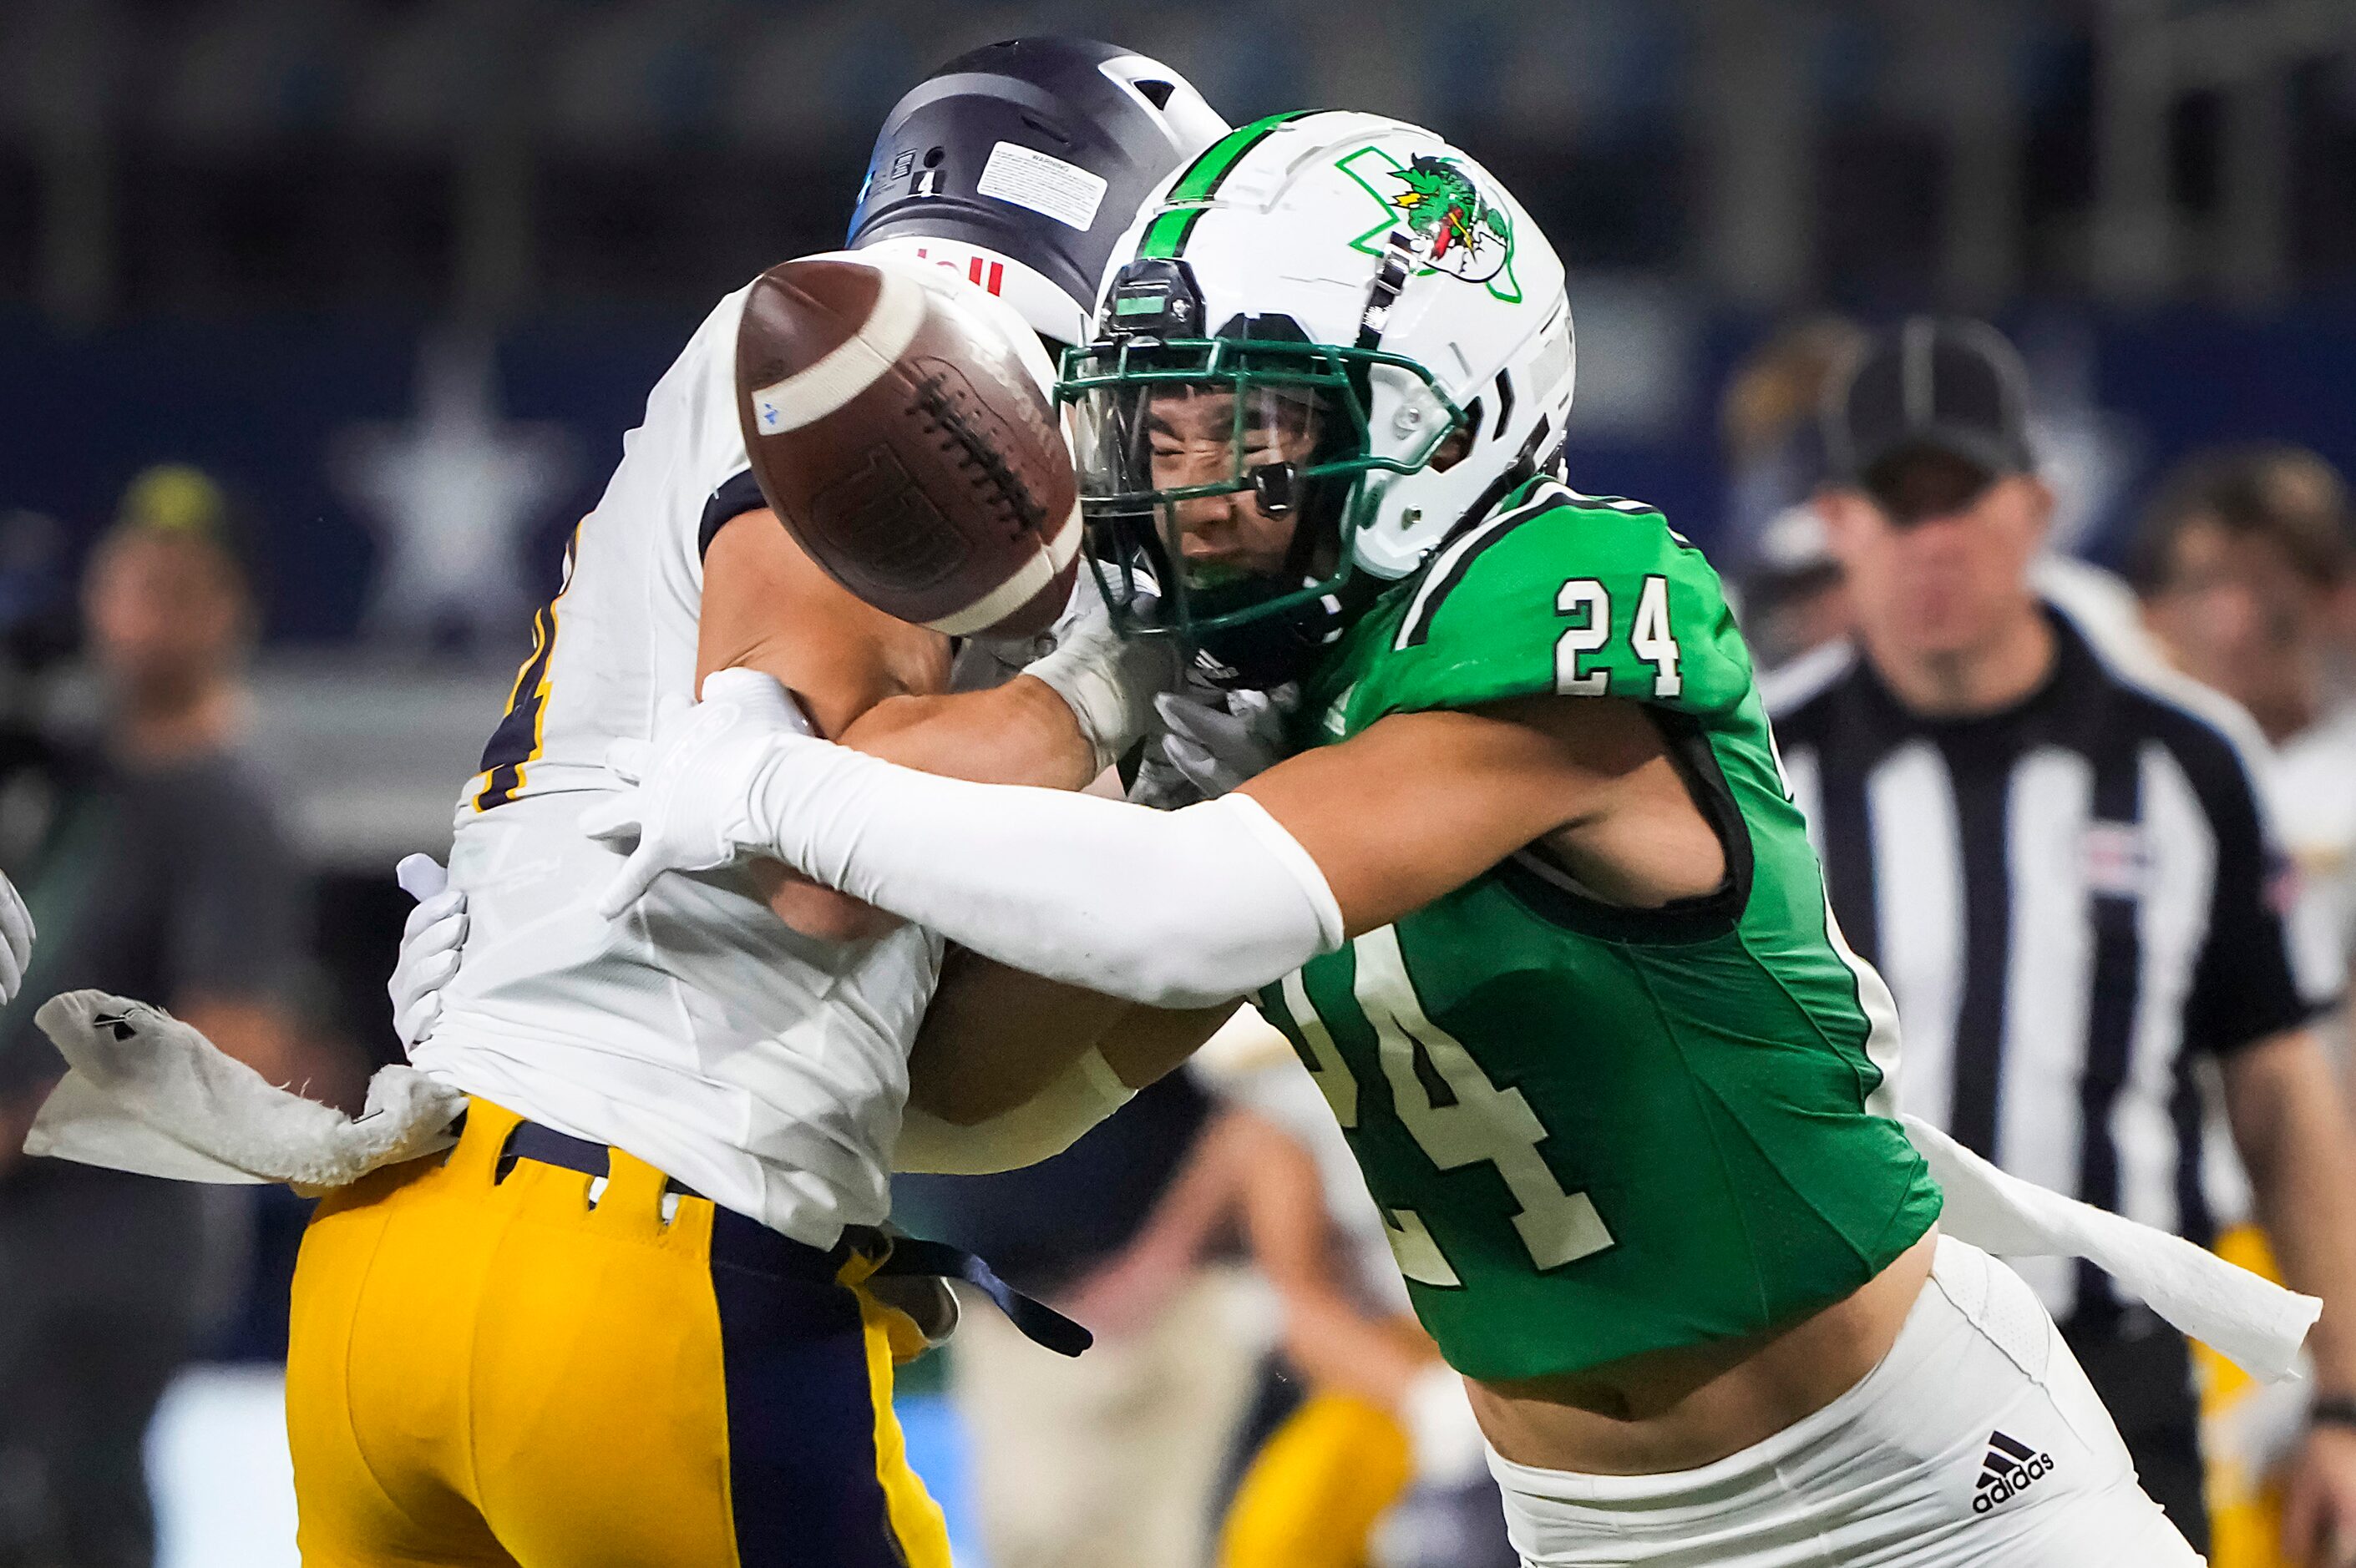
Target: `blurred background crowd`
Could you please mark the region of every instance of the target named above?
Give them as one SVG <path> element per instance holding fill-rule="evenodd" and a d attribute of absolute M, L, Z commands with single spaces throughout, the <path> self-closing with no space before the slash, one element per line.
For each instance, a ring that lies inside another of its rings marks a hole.
<path fill-rule="evenodd" d="M 1143 0 L 948 5 L 935 0 L 0 0 L 0 865 L 26 890 L 45 938 L 24 1000 L 0 1018 L 0 1568 L 147 1563 L 151 1525 L 124 1498 L 155 1497 L 157 1562 L 261 1568 L 293 1557 L 273 1372 L 302 1204 L 284 1192 L 181 1189 L 16 1157 L 28 1093 L 47 1070 L 29 1011 L 60 985 L 101 985 L 166 1004 L 273 1076 L 344 1104 L 395 1046 L 380 993 L 404 910 L 392 861 L 448 846 L 450 808 L 501 708 L 568 528 L 592 503 L 649 387 L 713 299 L 778 260 L 839 244 L 875 126 L 902 91 L 943 59 L 994 37 L 1060 30 L 1111 38 L 1183 70 L 1232 123 L 1293 107 L 1373 108 L 1440 129 L 1515 189 L 1569 261 L 1580 348 L 1570 482 L 1658 504 L 1736 586 L 1762 666 L 1847 635 L 1857 612 L 1814 499 L 1827 473 L 1818 411 L 1860 334 L 1928 309 L 1997 322 L 2027 364 L 2036 466 L 2055 495 L 2051 545 L 2086 568 L 2052 574 L 2068 611 L 2233 697 L 2286 758 L 2283 815 L 2303 882 L 2282 884 L 2310 976 L 2342 972 L 2356 912 L 2356 539 L 2343 475 L 2356 465 L 2356 7 L 2342 0 Z M 1055 1163 L 1001 1179 L 908 1183 L 904 1222 L 971 1243 L 1104 1335 L 1085 1362 L 1041 1360 L 984 1313 L 906 1381 L 910 1441 L 958 1527 L 961 1562 L 1020 1568 L 1205 1563 L 1258 1443 L 1316 1390 L 1397 1404 L 1430 1354 L 1328 1265 L 1363 1216 L 1267 1041 L 1236 1040 L 1215 1070 L 1162 1086 Z M 1422 1462 L 1376 1425 L 1351 1429 L 1333 1509 Z M 2221 1563 L 2265 1568 L 2266 1546 L 2224 1528 L 2263 1477 L 2211 1458 Z"/>

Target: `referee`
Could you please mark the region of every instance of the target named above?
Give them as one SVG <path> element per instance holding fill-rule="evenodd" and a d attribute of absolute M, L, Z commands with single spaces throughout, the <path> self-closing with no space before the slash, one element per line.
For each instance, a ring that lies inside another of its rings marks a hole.
<path fill-rule="evenodd" d="M 2312 1339 L 2319 1403 L 2291 1477 L 2285 1543 L 2305 1563 L 2356 1561 L 2356 1143 L 2286 957 L 2277 867 L 2238 740 L 2247 720 L 2205 689 L 2114 664 L 2029 585 L 2052 506 L 2026 442 L 2026 376 L 2012 347 L 1984 324 L 1915 319 L 1869 343 L 1829 389 L 1824 429 L 1834 477 L 1817 500 L 1852 599 L 1857 637 L 1804 658 L 1767 688 L 1793 793 L 1809 819 L 1841 927 L 1892 987 L 1903 1028 L 1902 1104 L 2009 1171 L 2206 1244 L 2231 1194 L 2217 1177 L 2234 1163 L 2206 1145 L 2211 1083 L 2287 1279 L 2328 1304 Z M 2086 1264 L 2031 1258 L 2015 1265 L 2037 1286 L 2116 1419 L 2147 1488 L 2197 1546 L 2207 1549 L 2196 1414 L 2186 1343 Z"/>

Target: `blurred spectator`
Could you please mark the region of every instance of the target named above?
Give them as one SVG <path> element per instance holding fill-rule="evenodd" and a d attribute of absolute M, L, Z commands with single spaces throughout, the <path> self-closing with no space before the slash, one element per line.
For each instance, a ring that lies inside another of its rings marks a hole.
<path fill-rule="evenodd" d="M 903 1178 L 894 1183 L 894 1217 L 912 1230 L 978 1251 L 1014 1286 L 1047 1299 L 1098 1333 L 1096 1346 L 1076 1360 L 1042 1349 L 994 1311 L 967 1312 L 949 1352 L 951 1392 L 971 1439 L 978 1520 L 991 1568 L 1199 1568 L 1213 1484 L 1250 1382 L 1250 1349 L 1234 1327 L 1227 1277 L 1202 1268 L 1198 1232 L 1214 1193 L 1185 1171 L 1206 1114 L 1205 1097 L 1181 1073 L 1157 1083 L 1063 1154 L 1027 1168 L 984 1178 Z"/>
<path fill-rule="evenodd" d="M 2286 445 L 2255 444 L 2196 453 L 2164 479 L 2133 540 L 2130 566 L 2149 620 L 2175 662 L 2190 675 L 2235 699 L 2279 747 L 2332 717 L 2333 697 L 2327 685 L 2332 635 L 2348 594 L 2356 551 L 2346 485 L 2335 468 L 2310 451 Z"/>
<path fill-rule="evenodd" d="M 2341 477 L 2318 455 L 2293 446 L 2254 444 L 2195 454 L 2164 480 L 2131 545 L 2131 564 L 2148 623 L 2173 662 L 2247 707 L 2278 748 L 2275 818 L 2299 872 L 2289 927 L 2303 984 L 2319 997 L 2343 992 L 2356 942 L 2356 712 L 2330 685 L 2335 624 L 2353 598 L 2349 499 Z M 2229 1366 L 2204 1355 L 2202 1433 L 2211 1459 L 2209 1499 L 2217 1527 L 2212 1557 L 2221 1568 L 2271 1568 L 2279 1562 L 2283 1464 L 2295 1451 L 2308 1404 L 2302 1386 L 2258 1386 Z M 2221 1237 L 2218 1249 L 2248 1267 L 2278 1272 L 2262 1236 L 2248 1229 Z M 2345 1013 L 2318 1027 L 2349 1081 L 2351 1032 Z"/>
<path fill-rule="evenodd" d="M 246 705 L 241 671 L 252 631 L 249 586 L 220 488 L 193 469 L 159 467 L 138 477 L 87 571 L 83 604 L 92 655 L 109 687 L 104 732 L 58 770 L 48 831 L 20 877 L 41 932 L 24 996 L 0 1019 L 0 1563 L 12 1568 L 134 1568 L 151 1559 L 153 1527 L 140 1445 L 153 1408 L 237 1278 L 239 1193 L 22 1157 L 23 1131 L 63 1065 L 32 1022 L 38 1003 L 60 990 L 92 987 L 161 1003 L 275 1081 L 301 1085 L 324 1076 L 296 1042 L 290 1001 L 303 967 L 304 891 L 266 788 L 233 755 Z"/>
<path fill-rule="evenodd" d="M 1813 494 L 1826 475 L 1818 416 L 1826 383 L 1860 350 L 1866 336 L 1859 327 L 1841 317 L 1818 316 L 1786 328 L 1756 347 L 1735 367 L 1720 401 L 1720 439 L 1730 484 L 1725 537 L 1741 601 L 1745 635 L 1762 668 L 1771 669 L 1847 633 L 1849 617 L 1840 572 L 1826 546 L 1824 521 L 1812 506 Z"/>
<path fill-rule="evenodd" d="M 2036 593 L 2030 574 L 2052 507 L 2026 443 L 2026 375 L 2010 346 L 1985 325 L 1915 320 L 1877 341 L 1826 409 L 1834 481 L 1819 500 L 1856 606 L 1858 641 L 1808 659 L 1769 696 L 1794 795 L 1810 819 L 1840 925 L 1889 980 L 1904 1029 L 1901 1102 L 2011 1171 L 2208 1244 L 2224 1206 L 2204 1144 L 2204 1080 L 2213 1073 L 2264 1222 L 2292 1283 L 2328 1303 L 2310 1342 L 2322 1403 L 2299 1455 L 2287 1527 L 2295 1553 L 2356 1534 L 2356 1151 L 2291 966 L 2253 774 L 2229 733 L 2247 721 L 2211 698 L 2115 662 Z M 2116 1419 L 2145 1486 L 2198 1546 L 2209 1538 L 2186 1344 L 2086 1264 L 2021 1260 Z"/>
<path fill-rule="evenodd" d="M 2356 597 L 2356 525 L 2341 475 L 2318 455 L 2295 446 L 2253 445 L 2197 454 L 2181 464 L 2163 485 L 2134 541 L 2132 566 L 2149 624 L 2178 667 L 2247 708 L 2278 752 L 2275 808 L 2282 836 L 2299 869 L 2300 892 L 2292 921 L 2294 948 L 2309 989 L 2327 997 L 2341 993 L 2356 950 L 2356 703 L 2331 688 L 2335 635 Z M 2351 1066 L 2345 1029 L 2333 1040 L 2344 1071 Z"/>

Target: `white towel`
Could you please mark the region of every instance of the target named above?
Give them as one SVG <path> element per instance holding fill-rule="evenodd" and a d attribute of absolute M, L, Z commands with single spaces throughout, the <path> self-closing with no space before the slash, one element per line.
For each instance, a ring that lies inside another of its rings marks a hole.
<path fill-rule="evenodd" d="M 1937 1128 L 1912 1115 L 1901 1115 L 1902 1125 L 1946 1194 L 1941 1226 L 1947 1233 L 1998 1256 L 2061 1255 L 2091 1260 L 2180 1331 L 2211 1346 L 2262 1381 L 2274 1382 L 2295 1374 L 2300 1345 L 2323 1308 L 2319 1299 L 2287 1290 L 2178 1237 L 2057 1193 L 2002 1171 Z"/>
<path fill-rule="evenodd" d="M 35 1019 L 66 1059 L 70 1070 L 41 1107 L 25 1144 L 27 1153 L 166 1178 L 224 1183 L 283 1182 L 316 1190 L 346 1185 L 371 1170 L 450 1147 L 449 1125 L 466 1104 L 466 1096 L 405 1066 L 387 1066 L 371 1078 L 365 1112 L 359 1119 L 271 1084 L 253 1070 L 224 1053 L 197 1029 L 145 1004 L 88 989 L 52 997 Z"/>

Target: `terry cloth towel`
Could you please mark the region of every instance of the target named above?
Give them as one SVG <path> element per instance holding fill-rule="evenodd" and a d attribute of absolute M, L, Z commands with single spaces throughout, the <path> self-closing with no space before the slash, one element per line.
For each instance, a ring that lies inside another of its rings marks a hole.
<path fill-rule="evenodd" d="M 364 1114 L 357 1118 L 271 1084 L 255 1071 L 224 1053 L 200 1032 L 154 1007 L 91 989 L 53 997 L 35 1019 L 70 1067 L 37 1114 L 25 1146 L 27 1153 L 171 1179 L 224 1183 L 282 1182 L 314 1190 L 346 1185 L 377 1168 L 436 1151 L 455 1142 L 448 1127 L 466 1104 L 466 1095 L 403 1065 L 383 1067 L 370 1081 Z"/>
<path fill-rule="evenodd" d="M 2077 1200 L 2005 1172 L 1919 1117 L 1901 1115 L 1902 1125 L 1946 1194 L 1941 1226 L 1949 1234 L 1998 1256 L 2055 1255 L 2083 1258 L 2096 1264 L 2179 1330 L 2209 1345 L 2262 1381 L 2276 1382 L 2295 1373 L 2299 1348 L 2323 1308 L 2319 1298 L 2289 1291 L 2179 1237 Z"/>

